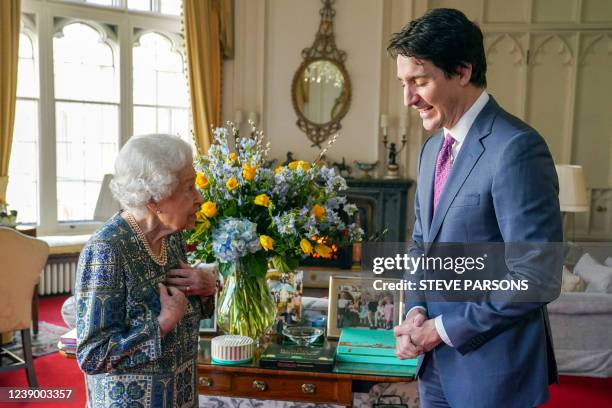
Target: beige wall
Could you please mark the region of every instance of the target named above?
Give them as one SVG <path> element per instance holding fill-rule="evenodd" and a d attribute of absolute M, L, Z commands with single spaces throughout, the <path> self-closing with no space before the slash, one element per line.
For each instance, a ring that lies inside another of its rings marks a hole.
<path fill-rule="evenodd" d="M 602 232 L 612 229 L 612 103 L 609 96 L 612 88 L 612 1 L 598 0 L 336 0 L 335 34 L 337 46 L 347 52 L 346 66 L 353 85 L 353 96 L 350 110 L 342 122 L 341 138 L 329 156 L 334 160 L 384 161 L 385 155 L 379 139 L 378 118 L 382 112 L 390 116 L 390 138 L 397 138 L 398 118 L 403 109 L 401 91 L 396 78 L 394 61 L 387 57 L 385 48 L 390 35 L 413 18 L 434 7 L 457 7 L 483 28 L 488 64 L 489 90 L 506 109 L 525 120 L 541 132 L 546 140 L 557 163 L 580 164 L 584 166 L 588 185 L 595 188 L 592 214 L 580 221 L 587 230 L 595 229 Z M 282 160 L 289 149 L 299 158 L 312 159 L 318 152 L 298 128 L 290 97 L 291 80 L 301 61 L 300 51 L 312 44 L 319 22 L 320 0 L 236 0 L 236 59 L 224 65 L 224 118 L 231 119 L 235 110 L 263 112 L 263 128 L 272 143 L 272 156 Z M 419 117 L 410 111 L 408 145 L 401 157 L 402 175 L 415 179 L 418 149 L 427 135 L 422 129 Z"/>

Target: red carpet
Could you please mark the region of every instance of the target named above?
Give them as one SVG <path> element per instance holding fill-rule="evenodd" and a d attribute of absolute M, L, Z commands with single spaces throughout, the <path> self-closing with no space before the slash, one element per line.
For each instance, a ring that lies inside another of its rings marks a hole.
<path fill-rule="evenodd" d="M 560 376 L 560 385 L 554 385 L 550 387 L 550 397 L 549 402 L 541 406 L 541 408 L 580 408 L 584 407 L 593 408 L 608 408 L 612 407 L 612 378 L 596 378 L 588 377 Z"/>
<path fill-rule="evenodd" d="M 72 389 L 76 396 L 72 403 L 64 402 L 41 403 L 37 402 L 13 404 L 5 403 L 0 403 L 0 407 L 26 408 L 83 407 L 85 403 L 85 393 L 84 378 L 74 359 L 69 359 L 56 353 L 35 359 L 36 374 L 41 387 Z M 551 396 L 549 402 L 541 406 L 541 408 L 608 408 L 612 407 L 612 378 L 598 379 L 600 378 L 561 376 L 561 384 L 551 386 L 550 391 Z M 60 310 L 66 296 L 51 297 L 41 298 L 39 304 L 39 320 L 59 325 L 65 325 L 61 317 Z M 0 387 L 28 387 L 24 369 L 0 373 Z"/>
<path fill-rule="evenodd" d="M 39 321 L 43 321 L 57 325 L 67 326 L 61 316 L 61 308 L 63 304 L 68 297 L 67 295 L 60 295 L 56 296 L 47 296 L 39 298 Z"/>

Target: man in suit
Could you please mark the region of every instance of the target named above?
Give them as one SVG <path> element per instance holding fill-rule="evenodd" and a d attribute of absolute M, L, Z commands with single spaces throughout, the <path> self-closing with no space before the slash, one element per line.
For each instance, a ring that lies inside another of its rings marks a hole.
<path fill-rule="evenodd" d="M 419 158 L 415 208 L 416 217 L 410 254 L 416 257 L 427 255 L 427 248 L 436 243 L 562 243 L 562 231 L 558 197 L 558 182 L 552 158 L 544 140 L 534 129 L 502 109 L 486 91 L 486 65 L 482 32 L 457 9 L 433 9 L 392 36 L 388 50 L 397 61 L 397 75 L 402 85 L 405 105 L 418 111 L 425 130 L 436 132 L 423 144 Z M 407 294 L 407 315 L 403 324 L 395 328 L 398 358 L 419 357 L 418 377 L 421 407 L 534 407 L 548 400 L 548 384 L 557 380 L 557 375 L 546 311 L 545 302 L 433 302 L 425 295 L 415 298 L 412 292 Z M 506 259 L 512 276 L 526 279 L 537 286 L 537 281 L 548 281 L 547 272 L 557 281 L 562 271 L 542 271 L 524 259 Z"/>

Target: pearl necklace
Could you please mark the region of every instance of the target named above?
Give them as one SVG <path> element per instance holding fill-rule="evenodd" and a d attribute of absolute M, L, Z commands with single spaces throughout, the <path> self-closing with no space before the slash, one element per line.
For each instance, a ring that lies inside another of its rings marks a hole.
<path fill-rule="evenodd" d="M 142 242 L 144 246 L 147 253 L 157 265 L 161 266 L 165 266 L 167 262 L 167 253 L 166 238 L 163 236 L 162 241 L 160 255 L 158 256 L 154 253 L 145 235 L 139 226 L 134 218 L 130 212 L 126 212 L 126 219 L 128 223 Z"/>

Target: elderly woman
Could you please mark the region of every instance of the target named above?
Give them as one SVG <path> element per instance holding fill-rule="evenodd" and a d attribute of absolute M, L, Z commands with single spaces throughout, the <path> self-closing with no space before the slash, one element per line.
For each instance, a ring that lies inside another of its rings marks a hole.
<path fill-rule="evenodd" d="M 77 358 L 79 366 L 86 374 L 89 407 L 197 407 L 196 367 L 199 323 L 202 316 L 202 297 L 214 295 L 217 271 L 191 268 L 187 263 L 180 231 L 193 228 L 197 211 L 202 201 L 196 189 L 191 147 L 179 138 L 171 135 L 146 135 L 131 138 L 120 151 L 115 164 L 115 174 L 110 189 L 124 208 L 103 225 L 91 238 L 81 253 L 77 275 Z"/>

